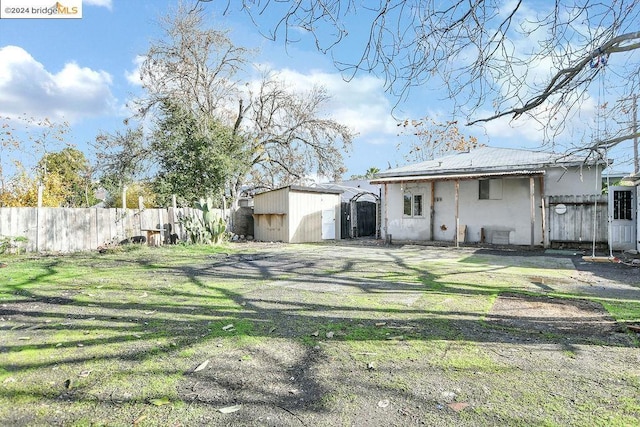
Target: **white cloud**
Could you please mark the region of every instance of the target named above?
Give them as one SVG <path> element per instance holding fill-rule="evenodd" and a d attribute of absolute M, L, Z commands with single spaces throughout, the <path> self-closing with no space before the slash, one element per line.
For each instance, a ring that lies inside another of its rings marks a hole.
<path fill-rule="evenodd" d="M 517 119 L 507 116 L 487 122 L 481 126 L 489 140 L 489 145 L 502 146 L 516 146 L 526 148 L 550 147 L 558 151 L 568 147 L 583 145 L 592 138 L 597 128 L 597 100 L 587 94 L 581 102 L 579 107 L 569 110 L 570 104 L 554 113 L 560 119 L 554 120 L 549 117 L 549 112 L 538 108 L 535 119 L 527 115 L 523 115 Z M 484 116 L 489 116 L 490 112 L 484 112 Z M 478 113 L 483 116 L 483 111 Z"/>
<path fill-rule="evenodd" d="M 384 93 L 384 82 L 378 78 L 367 76 L 354 78 L 348 82 L 343 79 L 340 74 L 315 71 L 305 74 L 289 69 L 278 70 L 278 76 L 290 86 L 299 90 L 309 90 L 315 85 L 324 86 L 331 97 L 328 107 L 328 113 L 332 118 L 349 127 L 361 137 L 368 135 L 396 135 L 396 122 L 390 114 L 391 108 L 390 104 Z M 380 141 L 380 139 L 373 139 L 369 141 Z"/>
<path fill-rule="evenodd" d="M 142 86 L 141 73 L 141 67 L 145 60 L 145 57 L 141 55 L 137 55 L 133 61 L 135 68 L 130 71 L 125 71 L 125 76 L 127 81 L 131 84 L 135 86 Z"/>
<path fill-rule="evenodd" d="M 52 73 L 22 48 L 15 46 L 6 46 L 0 49 L 0 115 L 13 116 L 24 114 L 36 117 L 47 117 L 51 119 L 64 119 L 70 121 L 89 116 L 94 116 L 115 110 L 116 101 L 110 89 L 113 80 L 107 72 L 79 66 L 76 62 L 68 62 L 59 73 Z"/>
<path fill-rule="evenodd" d="M 105 7 L 111 10 L 112 8 L 112 0 L 83 0 L 83 5 L 89 5 L 96 6 Z"/>
<path fill-rule="evenodd" d="M 484 124 L 484 128 L 489 140 L 489 145 L 493 145 L 496 140 L 510 141 L 519 146 L 523 146 L 533 144 L 542 144 L 544 140 L 543 130 L 540 123 L 527 117 L 523 117 L 517 120 L 511 120 L 511 118 L 504 117 L 490 121 Z"/>

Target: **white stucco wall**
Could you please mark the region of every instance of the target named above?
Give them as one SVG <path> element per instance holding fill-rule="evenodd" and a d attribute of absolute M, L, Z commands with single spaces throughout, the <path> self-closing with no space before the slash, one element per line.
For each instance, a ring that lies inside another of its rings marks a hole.
<path fill-rule="evenodd" d="M 434 210 L 434 240 L 439 241 L 455 241 L 455 185 L 454 181 L 441 181 L 433 183 L 435 187 Z"/>
<path fill-rule="evenodd" d="M 424 184 L 391 184 L 383 185 L 382 194 L 382 235 L 385 237 L 390 234 L 396 239 L 403 240 L 430 240 L 429 213 L 429 207 L 431 195 L 430 190 L 430 184 Z M 403 214 L 403 198 L 405 189 L 414 193 L 423 195 L 423 215 L 420 217 L 405 217 Z"/>
<path fill-rule="evenodd" d="M 484 227 L 485 237 L 490 243 L 494 232 L 508 232 L 508 240 L 510 244 L 523 245 L 531 245 L 531 210 L 530 181 L 528 177 L 522 178 L 502 178 L 502 194 L 500 198 L 479 200 L 479 182 L 476 180 L 460 182 L 460 224 L 467 225 L 466 242 L 480 242 L 482 230 Z M 541 204 L 539 178 L 534 178 L 535 215 L 534 244 L 542 244 Z"/>
<path fill-rule="evenodd" d="M 434 181 L 434 198 L 431 197 L 432 182 L 393 184 L 383 185 L 382 210 L 382 237 L 392 234 L 394 240 L 418 240 L 455 241 L 456 223 L 455 180 Z M 494 232 L 499 232 L 502 237 L 508 232 L 508 243 L 518 245 L 530 245 L 532 241 L 530 181 L 529 177 L 503 177 L 502 182 L 502 195 L 491 199 L 479 199 L 479 180 L 459 180 L 458 206 L 459 224 L 467 227 L 466 242 L 481 242 L 483 228 L 486 241 L 490 242 Z M 534 177 L 534 229 L 533 241 L 534 245 L 543 245 L 542 214 L 542 192 L 546 195 L 591 194 L 599 194 L 601 187 L 600 177 L 595 168 L 568 170 L 561 168 L 551 168 L 542 179 L 545 183 L 541 186 L 541 177 Z M 408 217 L 403 214 L 403 196 L 405 191 L 423 195 L 424 205 L 422 217 Z M 433 203 L 433 237 L 430 221 L 432 199 Z"/>

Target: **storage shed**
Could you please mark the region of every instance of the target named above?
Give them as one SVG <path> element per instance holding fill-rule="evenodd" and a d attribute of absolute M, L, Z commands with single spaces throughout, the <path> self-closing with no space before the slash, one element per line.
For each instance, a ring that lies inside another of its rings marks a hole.
<path fill-rule="evenodd" d="M 256 241 L 279 241 L 289 243 L 319 242 L 325 240 L 340 239 L 340 222 L 341 190 L 336 190 L 297 186 L 292 185 L 258 194 L 254 196 L 254 229 Z"/>

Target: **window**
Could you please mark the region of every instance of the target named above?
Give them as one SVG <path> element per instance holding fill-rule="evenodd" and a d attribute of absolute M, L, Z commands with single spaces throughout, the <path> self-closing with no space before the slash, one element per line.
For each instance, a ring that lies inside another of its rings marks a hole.
<path fill-rule="evenodd" d="M 623 191 L 614 191 L 613 198 L 613 213 L 614 219 L 627 220 L 632 220 L 632 196 L 631 191 L 625 190 Z"/>
<path fill-rule="evenodd" d="M 479 199 L 484 200 L 488 200 L 490 195 L 490 180 L 486 179 L 482 180 L 479 180 Z"/>
<path fill-rule="evenodd" d="M 479 200 L 498 200 L 502 199 L 502 189 L 503 184 L 502 179 L 480 179 L 479 182 Z"/>
<path fill-rule="evenodd" d="M 423 215 L 423 197 L 421 194 L 417 194 L 405 193 L 403 203 L 403 210 L 404 216 L 418 217 Z"/>

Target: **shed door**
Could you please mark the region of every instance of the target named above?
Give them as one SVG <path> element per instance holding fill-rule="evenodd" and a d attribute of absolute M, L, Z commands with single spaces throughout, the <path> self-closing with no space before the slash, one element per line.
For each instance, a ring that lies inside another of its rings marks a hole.
<path fill-rule="evenodd" d="M 610 227 L 611 232 L 610 239 L 610 243 L 613 250 L 623 250 L 636 249 L 636 220 L 635 197 L 635 192 L 633 187 L 613 186 L 609 188 L 609 217 L 611 222 Z"/>
<path fill-rule="evenodd" d="M 335 209 L 331 209 L 327 210 L 322 210 L 322 239 L 335 239 Z"/>

